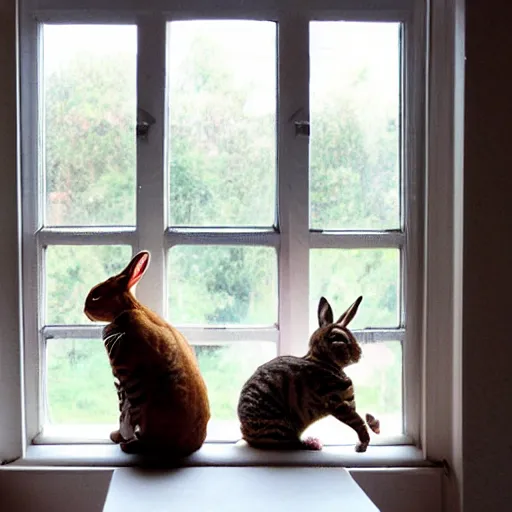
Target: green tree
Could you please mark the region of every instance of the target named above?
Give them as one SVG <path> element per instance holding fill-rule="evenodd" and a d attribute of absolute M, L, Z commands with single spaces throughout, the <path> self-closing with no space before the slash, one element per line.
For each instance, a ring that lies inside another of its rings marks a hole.
<path fill-rule="evenodd" d="M 135 221 L 135 100 L 135 55 L 125 54 L 98 58 L 97 54 L 79 53 L 63 67 L 47 74 L 44 83 L 45 142 L 46 222 L 50 225 L 133 225 Z"/>

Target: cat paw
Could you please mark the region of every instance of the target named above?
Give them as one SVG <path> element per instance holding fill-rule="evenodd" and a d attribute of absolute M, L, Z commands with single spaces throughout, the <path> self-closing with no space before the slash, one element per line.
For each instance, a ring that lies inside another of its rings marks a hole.
<path fill-rule="evenodd" d="M 302 443 L 305 449 L 314 450 L 322 450 L 323 446 L 322 442 L 317 438 L 312 437 L 308 437 L 302 441 Z"/>
<path fill-rule="evenodd" d="M 367 442 L 358 442 L 355 447 L 355 451 L 359 453 L 365 452 L 367 450 L 368 444 Z"/>

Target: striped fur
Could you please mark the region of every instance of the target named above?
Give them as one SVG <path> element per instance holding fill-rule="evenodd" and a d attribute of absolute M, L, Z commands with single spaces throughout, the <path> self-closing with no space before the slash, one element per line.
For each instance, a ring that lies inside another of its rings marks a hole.
<path fill-rule="evenodd" d="M 315 439 L 300 440 L 304 430 L 314 422 L 328 415 L 332 415 L 355 430 L 359 439 L 356 450 L 362 452 L 366 450 L 370 439 L 366 424 L 356 411 L 352 380 L 344 373 L 343 368 L 359 361 L 361 354 L 360 346 L 347 327 L 354 316 L 361 301 L 361 297 L 334 323 L 331 306 L 322 296 L 318 308 L 319 327 L 310 338 L 309 351 L 304 357 L 280 356 L 260 366 L 243 387 L 239 398 L 238 413 L 243 438 L 252 446 L 260 448 L 293 449 L 321 449 L 321 443 Z M 372 418 L 372 431 L 376 421 L 372 415 L 366 415 Z"/>
<path fill-rule="evenodd" d="M 114 383 L 118 394 L 120 415 L 119 429 L 111 433 L 111 440 L 120 444 L 125 452 L 155 452 L 178 456 L 187 455 L 197 450 L 205 440 L 207 425 L 210 415 L 206 386 L 200 372 L 193 350 L 181 333 L 139 302 L 134 296 L 134 289 L 149 264 L 149 252 L 143 251 L 134 257 L 126 269 L 119 274 L 93 288 L 87 297 L 84 311 L 91 320 L 111 322 L 103 329 L 103 339 L 114 377 Z"/>

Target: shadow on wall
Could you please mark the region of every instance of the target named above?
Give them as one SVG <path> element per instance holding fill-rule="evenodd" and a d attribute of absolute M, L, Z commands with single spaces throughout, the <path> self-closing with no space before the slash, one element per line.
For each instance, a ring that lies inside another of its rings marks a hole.
<path fill-rule="evenodd" d="M 110 481 L 113 473 L 113 469 L 101 469 L 89 468 L 85 470 L 72 468 L 62 469 L 50 469 L 0 468 L 0 510 L 12 512 L 101 512 L 105 501 Z"/>

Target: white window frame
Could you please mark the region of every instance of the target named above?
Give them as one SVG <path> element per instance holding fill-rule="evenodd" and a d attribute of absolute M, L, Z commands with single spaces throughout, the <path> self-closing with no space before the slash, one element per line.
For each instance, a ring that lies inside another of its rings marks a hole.
<path fill-rule="evenodd" d="M 158 296 L 153 293 L 155 283 L 162 282 L 165 274 L 164 251 L 174 244 L 184 241 L 198 243 L 235 243 L 231 234 L 190 233 L 185 230 L 167 230 L 164 235 L 165 206 L 162 192 L 165 188 L 164 139 L 162 130 L 165 119 L 163 88 L 165 82 L 166 22 L 175 19 L 213 17 L 266 19 L 278 21 L 280 34 L 279 53 L 289 57 L 279 60 L 279 87 L 292 92 L 281 98 L 278 122 L 279 190 L 290 189 L 290 195 L 279 193 L 280 242 L 276 233 L 270 231 L 237 233 L 238 243 L 261 243 L 280 248 L 280 271 L 279 290 L 288 290 L 293 275 L 293 292 L 279 304 L 279 339 L 281 352 L 299 354 L 304 352 L 304 333 L 309 331 L 308 298 L 309 248 L 334 247 L 401 247 L 406 239 L 408 249 L 403 256 L 408 273 L 402 277 L 405 281 L 404 309 L 408 316 L 407 331 L 408 341 L 404 343 L 404 418 L 407 443 L 420 445 L 421 403 L 420 356 L 423 321 L 423 279 L 421 262 L 423 253 L 424 121 L 425 79 L 424 60 L 425 16 L 423 3 L 410 0 L 387 0 L 376 10 L 374 2 L 367 0 L 296 2 L 290 11 L 278 9 L 284 2 L 254 2 L 254 11 L 246 1 L 243 14 L 235 3 L 226 0 L 226 12 L 209 11 L 205 0 L 194 1 L 195 13 L 189 1 L 186 10 L 171 10 L 171 2 L 153 1 L 152 14 L 146 14 L 142 8 L 135 15 L 122 1 L 110 0 L 111 11 L 104 10 L 104 2 L 88 0 L 88 9 L 73 10 L 64 0 L 27 0 L 22 11 L 21 52 L 22 124 L 23 256 L 25 435 L 25 443 L 31 443 L 41 430 L 42 387 L 37 369 L 43 364 L 42 344 L 33 342 L 44 336 L 67 336 L 90 337 L 97 327 L 47 327 L 42 331 L 38 318 L 38 283 L 33 280 L 42 256 L 41 247 L 49 243 L 71 244 L 80 241 L 95 244 L 126 243 L 135 249 L 148 248 L 152 251 L 152 264 L 138 291 L 142 300 L 161 313 L 165 303 L 165 289 Z M 37 21 L 44 22 L 139 23 L 138 72 L 138 105 L 151 113 L 157 120 L 147 143 L 137 143 L 137 163 L 145 162 L 146 174 L 138 172 L 139 182 L 148 193 L 137 197 L 137 229 L 121 229 L 117 233 L 90 229 L 72 233 L 62 229 L 39 229 L 34 198 L 38 196 L 36 176 L 38 151 L 37 88 Z M 405 110 L 403 125 L 404 214 L 408 217 L 405 233 L 376 232 L 335 235 L 309 232 L 307 208 L 297 209 L 296 204 L 308 204 L 307 170 L 307 139 L 295 138 L 290 118 L 300 105 L 307 112 L 309 63 L 300 57 L 309 52 L 297 42 L 306 42 L 309 19 L 339 19 L 363 21 L 400 21 L 404 23 L 404 77 L 412 81 L 403 83 Z M 226 340 L 227 330 L 185 328 L 184 332 L 191 342 Z M 405 339 L 403 330 L 383 330 L 356 334 L 361 340 Z M 242 329 L 246 339 L 254 335 L 261 339 L 262 330 Z M 240 340 L 241 330 L 231 330 L 230 338 Z M 268 328 L 268 339 L 276 340 L 277 331 Z M 143 179 L 149 175 L 162 177 L 161 181 Z M 165 18 L 153 14 L 159 9 L 168 14 Z M 158 75 L 144 71 L 161 70 Z M 300 157 L 302 167 L 295 164 Z M 142 76 L 149 77 L 141 84 Z M 162 219 L 161 226 L 155 219 Z"/>

